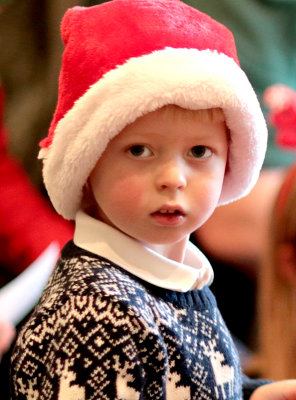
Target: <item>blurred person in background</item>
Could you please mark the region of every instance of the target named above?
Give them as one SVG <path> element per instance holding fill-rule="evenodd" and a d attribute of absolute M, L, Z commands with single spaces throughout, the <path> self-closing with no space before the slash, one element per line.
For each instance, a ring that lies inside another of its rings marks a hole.
<path fill-rule="evenodd" d="M 294 162 L 285 175 L 283 182 L 278 192 L 269 218 L 268 235 L 266 243 L 264 247 L 265 255 L 258 271 L 258 319 L 259 335 L 257 355 L 253 358 L 253 362 L 250 366 L 250 370 L 253 374 L 271 379 L 288 379 L 296 377 L 296 163 Z M 283 85 L 275 85 L 267 89 L 264 96 L 266 103 L 270 108 L 269 119 L 276 129 L 276 143 L 282 148 L 287 148 L 296 155 L 296 92 Z"/>
<path fill-rule="evenodd" d="M 272 212 L 266 256 L 258 272 L 258 327 L 259 337 L 257 365 L 255 369 L 256 375 L 272 379 L 296 378 L 296 164 L 294 164 L 287 173 L 278 195 Z"/>
<path fill-rule="evenodd" d="M 72 225 L 57 214 L 46 199 L 42 196 L 37 188 L 32 183 L 22 165 L 22 163 L 10 154 L 7 147 L 8 137 L 3 121 L 4 107 L 4 91 L 0 84 L 0 191 L 1 195 L 0 210 L 0 287 L 4 285 L 19 274 L 29 265 L 48 247 L 51 242 L 56 241 L 62 246 L 73 237 L 73 229 Z"/>

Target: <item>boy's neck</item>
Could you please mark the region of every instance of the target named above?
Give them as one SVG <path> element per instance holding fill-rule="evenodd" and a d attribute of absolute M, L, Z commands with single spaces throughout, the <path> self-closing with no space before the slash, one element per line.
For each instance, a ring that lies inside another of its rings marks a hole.
<path fill-rule="evenodd" d="M 188 234 L 185 238 L 180 241 L 173 244 L 160 245 L 156 244 L 145 243 L 145 246 L 151 249 L 161 255 L 171 260 L 181 263 L 185 262 L 184 261 L 186 249 L 186 245 L 189 239 L 189 235 Z"/>

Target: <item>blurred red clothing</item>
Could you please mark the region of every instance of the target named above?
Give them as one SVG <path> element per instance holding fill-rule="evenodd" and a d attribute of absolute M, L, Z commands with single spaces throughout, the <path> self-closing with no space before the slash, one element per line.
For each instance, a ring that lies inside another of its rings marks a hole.
<path fill-rule="evenodd" d="M 21 163 L 7 153 L 7 135 L 3 123 L 4 97 L 3 90 L 0 85 L 0 202 L 0 286 L 2 286 L 21 272 L 41 254 L 52 241 L 57 241 L 62 249 L 66 242 L 73 237 L 73 226 L 61 217 L 55 212 L 49 203 L 33 185 L 23 168 Z"/>

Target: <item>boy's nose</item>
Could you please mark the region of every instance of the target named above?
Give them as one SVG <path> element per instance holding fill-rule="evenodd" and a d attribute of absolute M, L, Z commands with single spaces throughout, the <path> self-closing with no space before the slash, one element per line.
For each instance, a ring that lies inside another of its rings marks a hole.
<path fill-rule="evenodd" d="M 168 165 L 164 166 L 158 174 L 156 180 L 156 184 L 158 189 L 161 190 L 166 190 L 164 189 L 173 190 L 182 190 L 186 187 L 187 183 L 187 181 L 184 169 L 179 165 L 175 164 L 173 165 Z"/>

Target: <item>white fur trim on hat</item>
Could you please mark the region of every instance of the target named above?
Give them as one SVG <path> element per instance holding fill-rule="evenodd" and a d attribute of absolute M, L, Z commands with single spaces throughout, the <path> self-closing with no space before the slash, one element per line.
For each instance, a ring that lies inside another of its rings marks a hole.
<path fill-rule="evenodd" d="M 59 122 L 50 148 L 41 150 L 41 156 L 44 160 L 44 181 L 52 202 L 57 211 L 66 218 L 73 219 L 81 203 L 83 187 L 109 141 L 127 125 L 145 114 L 168 104 L 175 104 L 181 107 L 191 109 L 201 109 L 219 107 L 223 109 L 227 125 L 230 130 L 230 145 L 228 171 L 225 177 L 219 204 L 226 204 L 247 194 L 256 182 L 262 165 L 266 149 L 267 133 L 265 122 L 256 96 L 245 74 L 232 58 L 215 51 L 206 50 L 166 48 L 141 57 L 132 58 L 122 65 L 108 72 L 81 97 Z"/>

